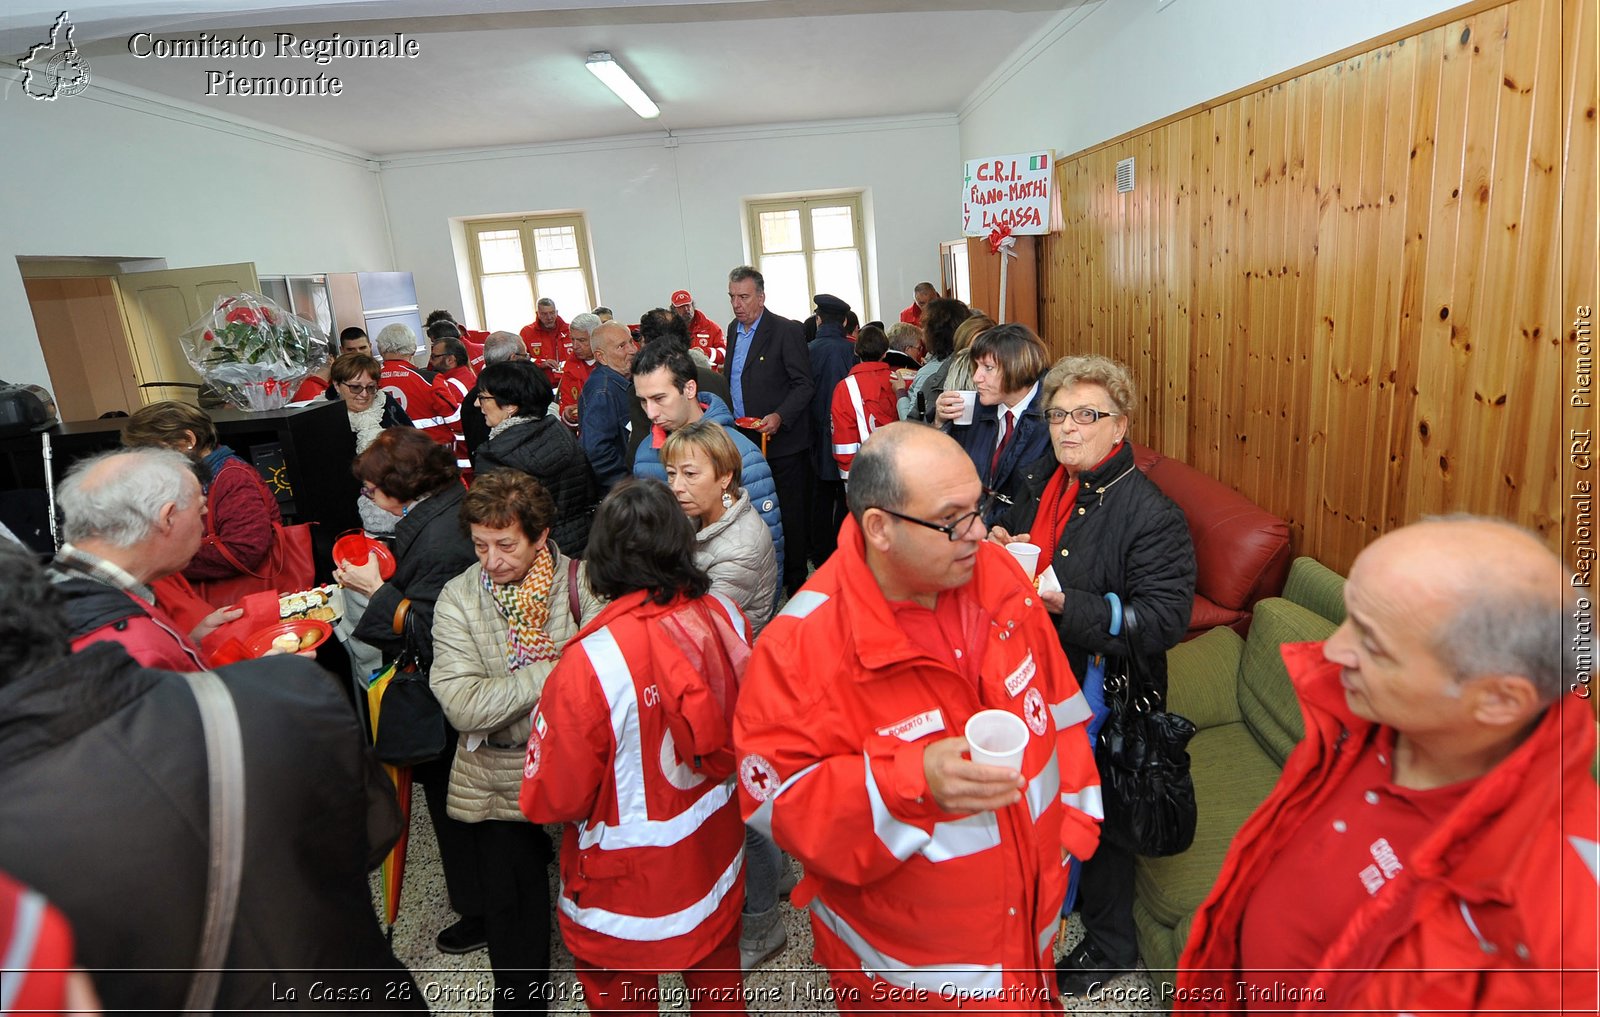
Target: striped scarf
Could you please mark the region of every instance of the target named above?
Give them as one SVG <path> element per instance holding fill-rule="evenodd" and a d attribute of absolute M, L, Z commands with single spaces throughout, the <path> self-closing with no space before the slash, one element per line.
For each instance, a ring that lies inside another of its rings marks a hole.
<path fill-rule="evenodd" d="M 561 650 L 546 630 L 550 609 L 550 598 L 555 576 L 553 553 L 547 547 L 537 558 L 527 574 L 520 582 L 501 585 L 494 583 L 487 572 L 481 572 L 480 584 L 491 596 L 499 612 L 508 624 L 507 661 L 508 671 L 514 672 L 536 661 L 557 660 Z"/>

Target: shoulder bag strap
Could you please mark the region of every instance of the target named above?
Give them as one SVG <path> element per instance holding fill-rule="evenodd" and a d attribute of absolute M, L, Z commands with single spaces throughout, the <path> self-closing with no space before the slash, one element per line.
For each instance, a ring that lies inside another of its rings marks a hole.
<path fill-rule="evenodd" d="M 209 670 L 184 675 L 199 707 L 206 748 L 209 792 L 209 859 L 204 919 L 194 973 L 182 1010 L 192 1014 L 211 1014 L 219 988 L 227 949 L 233 933 L 243 864 L 245 789 L 241 734 L 236 707 L 222 680 Z"/>
<path fill-rule="evenodd" d="M 568 595 L 570 611 L 575 628 L 582 628 L 581 606 L 578 586 L 579 560 L 571 557 L 568 564 Z"/>

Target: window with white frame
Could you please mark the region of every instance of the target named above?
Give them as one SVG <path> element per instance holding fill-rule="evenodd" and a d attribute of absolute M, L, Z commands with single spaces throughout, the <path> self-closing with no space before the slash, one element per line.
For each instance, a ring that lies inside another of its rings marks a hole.
<path fill-rule="evenodd" d="M 594 306 L 595 299 L 588 253 L 586 226 L 580 213 L 555 215 L 468 221 L 467 226 L 469 253 L 479 312 L 485 329 L 516 332 L 534 320 L 537 300 L 550 297 L 565 320 Z"/>
<path fill-rule="evenodd" d="M 865 301 L 866 282 L 864 231 L 860 194 L 827 197 L 762 200 L 747 203 L 755 266 L 765 277 L 766 304 L 777 313 L 800 321 L 813 313 L 812 296 L 818 293 L 830 293 L 848 302 L 863 322 L 871 317 Z"/>

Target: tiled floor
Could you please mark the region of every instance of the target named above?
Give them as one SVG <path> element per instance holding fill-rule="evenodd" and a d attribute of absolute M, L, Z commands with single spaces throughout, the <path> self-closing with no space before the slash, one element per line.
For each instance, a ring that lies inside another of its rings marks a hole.
<path fill-rule="evenodd" d="M 435 934 L 456 919 L 447 902 L 435 841 L 420 788 L 416 788 L 402 901 L 393 941 L 396 956 L 411 969 L 434 1014 L 492 1013 L 490 991 L 493 985 L 486 950 L 458 957 L 439 953 L 433 942 Z M 826 996 L 826 974 L 810 960 L 812 944 L 808 917 L 783 903 L 784 919 L 790 935 L 787 949 L 746 977 L 746 988 L 757 1002 L 749 1005 L 750 1014 L 835 1013 Z M 1155 996 L 1149 977 L 1142 971 L 1110 983 L 1101 1000 L 1065 1000 L 1068 1011 L 1105 1014 L 1160 1009 L 1155 1003 L 1135 1006 L 1113 1000 L 1134 1000 Z M 551 1012 L 588 1012 L 579 999 L 581 992 L 572 973 L 572 959 L 555 931 L 553 938 L 552 975 L 557 984 L 556 999 Z M 1082 934 L 1073 915 L 1067 933 L 1068 947 Z M 662 979 L 667 994 L 683 986 L 677 975 Z M 686 1012 L 687 1007 L 663 1004 L 663 1012 Z M 551 867 L 552 901 L 556 894 L 555 866 Z M 379 901 L 377 876 L 373 876 L 374 899 Z"/>

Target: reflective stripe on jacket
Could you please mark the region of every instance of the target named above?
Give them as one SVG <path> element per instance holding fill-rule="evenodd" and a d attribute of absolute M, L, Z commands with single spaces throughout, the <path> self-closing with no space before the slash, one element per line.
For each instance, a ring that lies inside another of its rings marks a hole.
<path fill-rule="evenodd" d="M 860 529 L 847 517 L 834 555 L 764 630 L 741 692 L 735 727 L 742 808 L 750 825 L 770 834 L 804 864 L 808 878 L 795 903 L 810 901 L 818 960 L 849 981 L 864 977 L 933 995 L 920 1003 L 937 1007 L 942 985 L 960 994 L 960 1004 L 1049 1011 L 1055 999 L 1040 972 L 1052 968 L 1050 950 L 1066 888 L 1066 856 L 1088 857 L 1098 842 L 1099 779 L 1081 726 L 1090 716 L 1040 599 L 996 545 L 981 543 L 972 580 L 952 591 L 971 638 L 961 652 L 982 654 L 977 685 L 908 641 L 866 565 Z M 1030 730 L 1020 771 L 1028 783 L 1020 801 L 1000 811 L 966 815 L 946 813 L 933 802 L 924 777 L 923 754 L 928 743 L 960 734 L 973 713 L 992 708 L 1016 713 Z"/>
<path fill-rule="evenodd" d="M 576 957 L 601 967 L 628 970 L 680 970 L 699 961 L 733 931 L 743 904 L 743 832 L 730 778 L 716 782 L 679 755 L 667 723 L 670 699 L 659 684 L 670 655 L 682 653 L 660 624 L 664 617 L 692 603 L 680 597 L 665 606 L 652 603 L 642 590 L 617 599 L 579 633 L 549 677 L 533 717 L 520 800 L 523 813 L 534 822 L 567 822 L 561 853 L 561 893 L 557 909 L 563 938 Z M 711 594 L 703 601 L 726 615 L 740 640 L 749 639 L 744 617 L 726 598 Z"/>

